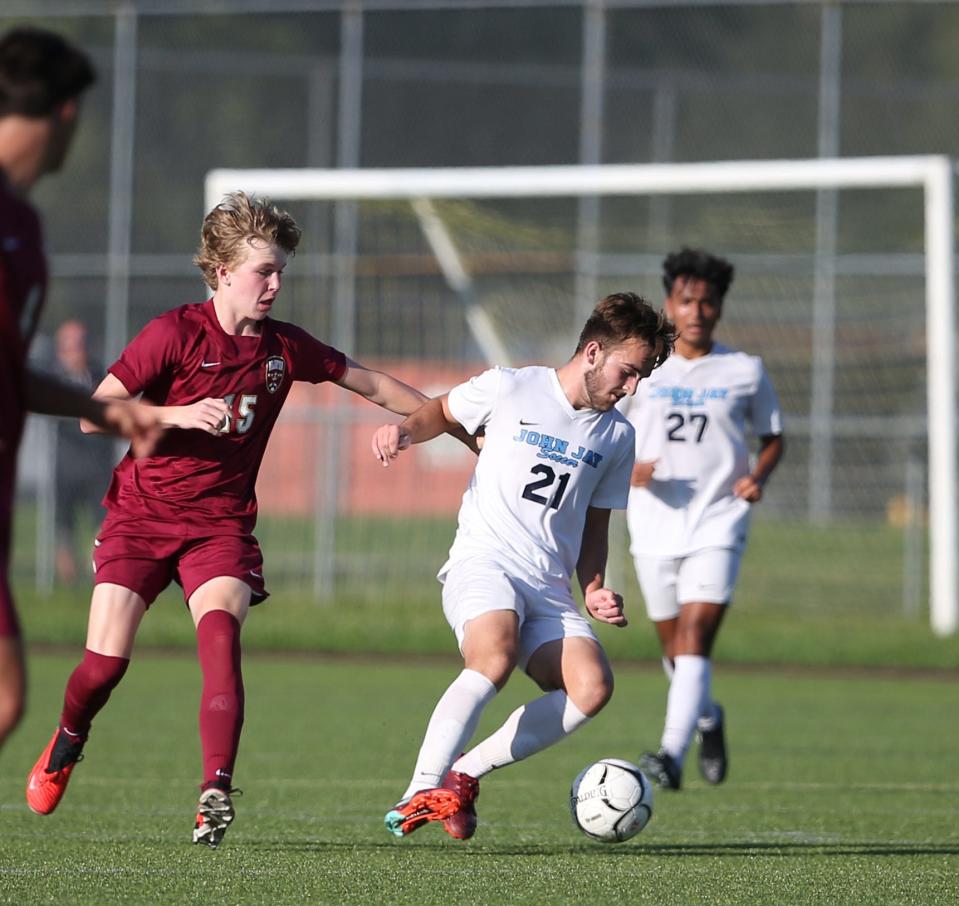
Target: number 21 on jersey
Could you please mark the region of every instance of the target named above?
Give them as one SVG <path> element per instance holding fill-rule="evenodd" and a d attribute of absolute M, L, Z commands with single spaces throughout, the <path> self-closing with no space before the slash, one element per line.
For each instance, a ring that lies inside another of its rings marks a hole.
<path fill-rule="evenodd" d="M 570 473 L 566 472 L 560 473 L 557 480 L 557 475 L 553 468 L 544 464 L 538 464 L 532 467 L 531 472 L 543 476 L 543 477 L 524 486 L 522 497 L 535 503 L 557 510 L 563 497 L 570 478 Z M 558 486 L 553 494 L 548 497 L 536 492 L 551 487 L 558 479 Z"/>

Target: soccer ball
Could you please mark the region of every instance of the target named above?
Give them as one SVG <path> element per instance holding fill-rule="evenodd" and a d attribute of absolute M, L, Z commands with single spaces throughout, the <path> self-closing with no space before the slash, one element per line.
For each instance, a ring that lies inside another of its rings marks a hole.
<path fill-rule="evenodd" d="M 589 765 L 581 771 L 573 781 L 570 796 L 570 808 L 573 820 L 577 827 L 591 838 L 608 843 L 622 842 L 634 836 L 644 828 L 652 816 L 653 797 L 651 784 L 638 766 L 627 761 L 614 758 L 604 758 Z"/>

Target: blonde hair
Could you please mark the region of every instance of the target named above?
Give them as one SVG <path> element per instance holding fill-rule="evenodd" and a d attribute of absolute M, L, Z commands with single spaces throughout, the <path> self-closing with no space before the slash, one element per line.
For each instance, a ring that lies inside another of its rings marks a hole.
<path fill-rule="evenodd" d="M 226 195 L 223 201 L 210 211 L 203 221 L 200 246 L 192 261 L 202 271 L 205 282 L 215 291 L 219 285 L 216 270 L 220 266 L 235 267 L 245 259 L 250 246 L 255 241 L 277 245 L 290 255 L 294 254 L 302 233 L 290 214 L 279 209 L 269 201 L 238 191 Z"/>

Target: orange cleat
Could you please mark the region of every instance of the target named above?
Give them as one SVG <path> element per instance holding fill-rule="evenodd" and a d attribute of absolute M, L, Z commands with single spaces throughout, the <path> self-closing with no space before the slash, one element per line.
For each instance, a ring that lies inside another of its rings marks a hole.
<path fill-rule="evenodd" d="M 85 740 L 75 741 L 68 734 L 58 727 L 33 768 L 28 778 L 26 790 L 27 804 L 33 812 L 42 815 L 50 814 L 55 810 L 64 794 L 71 774 L 75 766 L 82 758 L 82 750 Z"/>
<path fill-rule="evenodd" d="M 461 808 L 442 823 L 446 832 L 455 839 L 465 840 L 470 838 L 474 835 L 477 825 L 477 816 L 474 804 L 479 794 L 479 780 L 467 774 L 455 771 L 451 769 L 444 778 L 444 786 L 457 794 L 461 803 Z"/>
<path fill-rule="evenodd" d="M 444 821 L 460 809 L 461 805 L 459 796 L 451 790 L 443 788 L 432 788 L 415 793 L 408 801 L 399 803 L 387 813 L 384 820 L 387 830 L 399 837 L 406 836 L 430 821 Z"/>

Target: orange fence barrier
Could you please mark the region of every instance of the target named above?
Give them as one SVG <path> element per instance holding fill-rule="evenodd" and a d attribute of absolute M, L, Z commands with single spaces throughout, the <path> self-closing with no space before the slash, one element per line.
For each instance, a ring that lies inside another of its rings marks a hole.
<path fill-rule="evenodd" d="M 425 515 L 448 515 L 456 512 L 475 463 L 475 457 L 464 445 L 446 435 L 406 451 L 390 468 L 384 468 L 371 453 L 371 438 L 376 426 L 401 419 L 334 385 L 295 384 L 274 431 L 260 471 L 257 490 L 261 513 L 279 515 L 309 515 L 318 506 L 326 506 L 327 469 L 335 468 L 336 511 L 354 514 Z M 486 367 L 403 361 L 392 361 L 366 365 L 383 370 L 432 396 L 439 395 Z M 335 438 L 335 447 L 331 444 L 330 430 Z"/>

